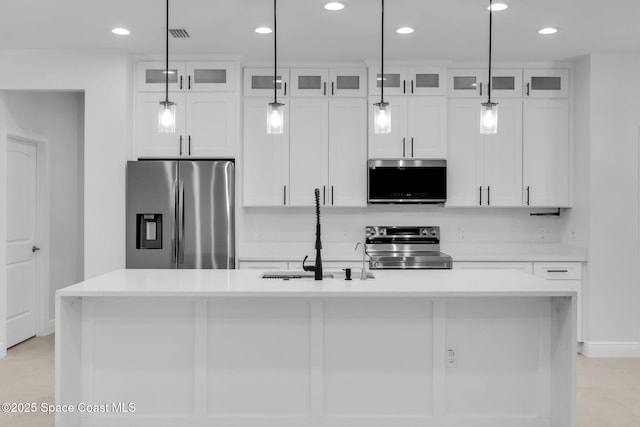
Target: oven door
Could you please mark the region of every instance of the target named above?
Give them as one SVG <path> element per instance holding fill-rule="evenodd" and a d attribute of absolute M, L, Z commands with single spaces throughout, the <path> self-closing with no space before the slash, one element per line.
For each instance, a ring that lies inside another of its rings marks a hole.
<path fill-rule="evenodd" d="M 368 200 L 369 204 L 384 203 L 444 203 L 446 199 L 446 160 L 419 160 L 415 159 L 403 160 L 371 159 L 368 163 Z"/>

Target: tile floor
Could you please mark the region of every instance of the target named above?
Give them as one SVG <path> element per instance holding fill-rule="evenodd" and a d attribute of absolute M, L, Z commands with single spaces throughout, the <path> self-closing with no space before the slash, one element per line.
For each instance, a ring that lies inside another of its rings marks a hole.
<path fill-rule="evenodd" d="M 577 427 L 640 427 L 640 359 L 590 359 L 579 355 L 577 366 Z M 31 339 L 10 349 L 7 356 L 0 360 L 0 402 L 31 402 L 52 404 L 54 400 L 54 336 Z M 33 414 L 9 414 L 0 412 L 0 426 L 25 427 L 47 427 L 54 426 L 53 417 L 40 412 Z"/>

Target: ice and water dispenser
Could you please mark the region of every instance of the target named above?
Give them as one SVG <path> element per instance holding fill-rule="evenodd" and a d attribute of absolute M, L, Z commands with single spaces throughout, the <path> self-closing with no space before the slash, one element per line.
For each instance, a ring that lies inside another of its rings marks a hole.
<path fill-rule="evenodd" d="M 162 249 L 162 214 L 137 214 L 136 229 L 137 234 L 136 245 L 136 249 Z"/>

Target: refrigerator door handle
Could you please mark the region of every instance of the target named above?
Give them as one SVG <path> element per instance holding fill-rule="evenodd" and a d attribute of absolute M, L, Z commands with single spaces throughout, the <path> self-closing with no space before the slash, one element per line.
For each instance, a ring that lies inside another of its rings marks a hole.
<path fill-rule="evenodd" d="M 183 265 L 184 261 L 184 233 L 185 235 L 184 216 L 185 209 L 184 204 L 184 183 L 181 179 L 179 182 L 178 205 L 178 237 L 178 263 Z"/>
<path fill-rule="evenodd" d="M 172 182 L 171 200 L 171 204 L 173 207 L 173 214 L 171 224 L 171 255 L 173 264 L 177 264 L 177 256 L 176 235 L 176 231 L 177 209 L 177 181 Z"/>

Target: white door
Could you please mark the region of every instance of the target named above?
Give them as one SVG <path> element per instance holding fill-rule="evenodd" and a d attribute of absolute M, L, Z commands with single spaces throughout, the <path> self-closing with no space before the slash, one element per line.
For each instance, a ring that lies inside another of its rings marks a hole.
<path fill-rule="evenodd" d="M 191 93 L 186 96 L 186 116 L 187 140 L 184 155 L 195 157 L 236 157 L 236 120 L 235 93 L 206 93 Z"/>
<path fill-rule="evenodd" d="M 158 114 L 160 101 L 164 99 L 166 95 L 159 93 L 138 93 L 136 100 L 136 153 L 138 157 L 175 157 L 179 155 L 186 155 L 187 149 L 187 141 L 184 140 L 185 120 L 185 95 L 182 93 L 169 93 L 169 100 L 176 103 L 176 133 L 160 133 L 158 130 Z"/>
<path fill-rule="evenodd" d="M 37 146 L 32 143 L 8 140 L 7 221 L 7 348 L 36 335 L 36 304 L 37 266 L 37 208 Z"/>
<path fill-rule="evenodd" d="M 328 74 L 328 69 L 324 68 L 319 69 L 305 68 L 295 68 L 290 70 L 291 97 L 323 97 L 328 95 Z"/>
<path fill-rule="evenodd" d="M 329 104 L 329 190 L 327 205 L 338 206 L 366 206 L 367 166 L 367 99 L 344 99 L 330 99 Z"/>
<path fill-rule="evenodd" d="M 374 103 L 380 102 L 380 97 L 369 97 L 369 103 L 368 107 L 369 111 L 369 152 L 368 154 L 369 158 L 401 158 L 411 156 L 407 151 L 406 135 L 407 127 L 407 102 L 406 97 L 397 97 L 385 97 L 385 102 L 389 102 L 391 128 L 391 132 L 386 134 L 378 134 L 374 133 Z"/>
<path fill-rule="evenodd" d="M 447 99 L 443 96 L 416 96 L 408 99 L 407 117 L 408 125 L 406 148 L 406 157 L 419 158 L 446 158 L 447 154 Z"/>
<path fill-rule="evenodd" d="M 311 206 L 315 205 L 314 192 L 315 187 L 320 190 L 320 204 L 327 205 L 328 161 L 328 100 L 324 98 L 290 98 L 290 157 L 289 161 L 290 181 L 290 205 L 295 206 Z"/>
<path fill-rule="evenodd" d="M 289 120 L 288 113 L 289 109 L 288 100 L 284 107 L 284 133 L 279 135 L 267 134 L 267 105 L 270 100 L 263 98 L 245 98 L 243 127 L 244 131 L 243 180 L 243 202 L 245 206 L 282 206 L 288 204 L 287 187 L 289 183 Z"/>
<path fill-rule="evenodd" d="M 484 177 L 483 181 L 486 187 L 486 205 L 500 207 L 518 207 L 522 205 L 522 99 L 500 99 L 498 103 L 499 112 L 498 131 L 496 135 L 484 135 Z"/>

